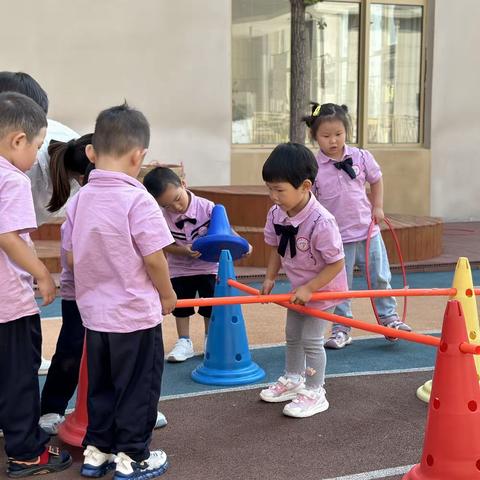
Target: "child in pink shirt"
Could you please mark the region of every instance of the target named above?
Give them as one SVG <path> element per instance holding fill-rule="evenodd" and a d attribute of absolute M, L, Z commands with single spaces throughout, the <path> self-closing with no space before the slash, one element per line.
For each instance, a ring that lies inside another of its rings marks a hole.
<path fill-rule="evenodd" d="M 86 331 L 88 370 L 88 427 L 83 443 L 85 447 L 82 476 L 103 477 L 115 465 L 115 479 L 155 478 L 164 473 L 168 466 L 166 454 L 162 450 L 150 451 L 151 434 L 156 421 L 163 366 L 162 314 L 169 314 L 175 306 L 176 296 L 172 288 L 163 248 L 174 241 L 158 205 L 136 178 L 148 148 L 150 131 L 148 122 L 142 113 L 125 104 L 105 110 L 97 117 L 92 145 L 87 146 L 87 154 L 97 167 L 90 174 L 88 182 L 71 201 L 68 207 L 64 243 L 70 267 L 74 270 L 76 300 Z"/>
<path fill-rule="evenodd" d="M 44 140 L 47 123 L 44 112 L 34 101 L 18 93 L 8 92 L 0 94 L 0 425 L 5 438 L 5 449 L 8 459 L 7 476 L 12 477 L 23 477 L 65 470 L 73 461 L 67 451 L 61 452 L 56 447 L 46 447 L 49 437 L 38 425 L 40 411 L 37 374 L 41 358 L 41 336 L 39 310 L 34 297 L 32 276 L 36 278 L 39 290 L 46 306 L 55 299 L 55 285 L 47 269 L 35 254 L 28 233 L 36 228 L 36 223 L 30 181 L 24 173 L 31 167 Z"/>
<path fill-rule="evenodd" d="M 275 204 L 268 213 L 265 228 L 265 242 L 272 247 L 261 294 L 269 294 L 273 288 L 275 279 L 280 267 L 284 269 L 293 288 L 291 303 L 332 312 L 338 301 L 333 300 L 310 302 L 312 293 L 323 290 L 334 291 L 345 291 L 347 286 L 341 237 L 334 217 L 316 200 L 311 190 L 318 168 L 315 158 L 308 148 L 300 144 L 288 143 L 277 146 L 263 165 L 262 176 L 270 192 L 270 197 Z M 324 334 L 327 321 L 288 310 L 286 326 L 286 359 L 285 372 L 274 385 L 261 391 L 260 398 L 267 402 L 280 402 L 293 400 L 284 407 L 283 414 L 294 417 L 308 417 L 326 410 L 329 406 L 324 389 L 326 358 L 324 347 Z"/>
<path fill-rule="evenodd" d="M 173 287 L 179 299 L 188 299 L 195 298 L 197 294 L 202 298 L 214 296 L 215 283 L 218 264 L 201 260 L 200 252 L 192 251 L 191 246 L 195 239 L 206 234 L 209 224 L 214 203 L 202 197 L 198 197 L 186 188 L 185 182 L 181 180 L 175 172 L 168 168 L 158 167 L 148 173 L 144 179 L 144 185 L 161 207 L 175 243 L 165 248 Z M 173 362 L 182 362 L 194 355 L 193 345 L 190 338 L 189 327 L 190 317 L 196 311 L 192 308 L 177 308 L 172 312 L 176 320 L 177 330 L 179 338 L 171 352 L 167 356 L 167 360 Z M 212 307 L 206 307 L 198 308 L 198 313 L 204 317 L 205 336 L 207 336 Z"/>
<path fill-rule="evenodd" d="M 318 171 L 313 190 L 319 202 L 334 215 L 340 229 L 345 253 L 345 262 L 349 288 L 352 287 L 354 266 L 358 265 L 361 269 L 365 269 L 366 242 L 371 222 L 375 220 L 370 246 L 369 259 L 371 280 L 374 289 L 390 289 L 391 274 L 386 250 L 378 225 L 384 219 L 383 202 L 383 187 L 382 174 L 379 166 L 370 152 L 346 145 L 347 134 L 351 127 L 347 107 L 329 103 L 321 106 L 315 103 L 312 108 L 312 115 L 304 118 L 310 129 L 311 137 L 318 142 L 320 149 L 317 155 Z M 406 331 L 411 331 L 410 327 L 399 319 L 396 309 L 396 300 L 392 297 L 375 298 L 375 301 L 381 323 L 385 326 Z M 325 346 L 329 348 L 339 349 L 351 343 L 350 327 L 339 324 L 333 324 L 332 334 Z M 351 300 L 347 300 L 336 307 L 335 313 L 352 319 Z M 371 201 L 367 196 L 365 186 L 367 182 L 371 185 Z"/>

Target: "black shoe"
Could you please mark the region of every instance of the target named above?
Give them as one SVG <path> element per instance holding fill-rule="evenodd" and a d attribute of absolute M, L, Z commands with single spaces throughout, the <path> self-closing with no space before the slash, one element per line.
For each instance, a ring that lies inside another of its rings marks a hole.
<path fill-rule="evenodd" d="M 68 451 L 62 450 L 61 452 L 58 447 L 48 446 L 42 455 L 31 461 L 14 460 L 13 458 L 9 458 L 7 472 L 8 477 L 13 478 L 20 478 L 37 475 L 59 472 L 69 467 L 72 463 L 72 458 Z"/>

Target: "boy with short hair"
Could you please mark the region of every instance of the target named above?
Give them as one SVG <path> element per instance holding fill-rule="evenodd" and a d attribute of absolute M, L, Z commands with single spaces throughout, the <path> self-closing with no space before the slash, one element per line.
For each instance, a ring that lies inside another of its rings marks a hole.
<path fill-rule="evenodd" d="M 9 92 L 0 94 L 0 426 L 5 436 L 5 451 L 9 458 L 7 476 L 14 478 L 60 471 L 69 467 L 73 460 L 67 452 L 60 452 L 56 447 L 46 447 L 49 437 L 38 425 L 40 411 L 38 381 L 36 373 L 40 364 L 41 339 L 39 310 L 35 300 L 32 285 L 32 276 L 36 278 L 45 306 L 55 299 L 55 284 L 44 264 L 36 257 L 28 233 L 37 228 L 31 190 L 30 181 L 24 173 L 31 167 L 44 140 L 47 123 L 44 112 L 32 99 L 18 93 Z"/>
<path fill-rule="evenodd" d="M 88 397 L 87 402 L 89 423 L 83 444 L 86 448 L 81 474 L 88 477 L 102 477 L 116 464 L 114 479 L 155 478 L 165 472 L 168 466 L 166 454 L 162 450 L 148 451 L 156 419 L 163 367 L 162 314 L 171 313 L 176 302 L 163 249 L 173 241 L 160 208 L 136 178 L 149 145 L 150 130 L 148 122 L 142 113 L 125 104 L 102 111 L 97 118 L 92 144 L 87 147 L 87 154 L 96 167 L 89 176 L 89 181 L 71 201 L 67 209 L 67 221 L 71 228 L 67 228 L 63 244 L 70 266 L 74 268 L 76 299 L 86 331 L 88 370 Z"/>

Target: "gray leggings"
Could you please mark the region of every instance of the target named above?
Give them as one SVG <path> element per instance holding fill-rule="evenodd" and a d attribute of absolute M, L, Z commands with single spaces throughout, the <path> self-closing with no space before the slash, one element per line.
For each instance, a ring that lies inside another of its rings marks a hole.
<path fill-rule="evenodd" d="M 303 375 L 305 371 L 306 382 L 305 380 L 306 388 L 313 389 L 323 386 L 325 378 L 326 356 L 324 348 L 324 336 L 328 322 L 318 318 L 301 314 L 289 309 L 287 313 L 286 330 L 286 375 Z M 332 312 L 333 308 L 325 311 Z"/>

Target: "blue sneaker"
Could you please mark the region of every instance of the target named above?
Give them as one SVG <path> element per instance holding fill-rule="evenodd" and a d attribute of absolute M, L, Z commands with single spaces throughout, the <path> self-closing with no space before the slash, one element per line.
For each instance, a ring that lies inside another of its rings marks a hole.
<path fill-rule="evenodd" d="M 102 477 L 115 468 L 115 455 L 108 453 L 103 453 L 94 446 L 88 445 L 83 454 L 85 458 L 80 472 L 82 476 L 92 478 L 98 478 Z"/>
<path fill-rule="evenodd" d="M 157 450 L 155 451 L 151 451 L 149 458 L 139 462 L 135 461 L 123 452 L 119 452 L 116 456 L 115 461 L 116 465 L 115 474 L 112 480 L 123 480 L 127 479 L 144 480 L 149 480 L 161 476 L 168 468 L 168 464 L 167 455 L 161 450 Z"/>

